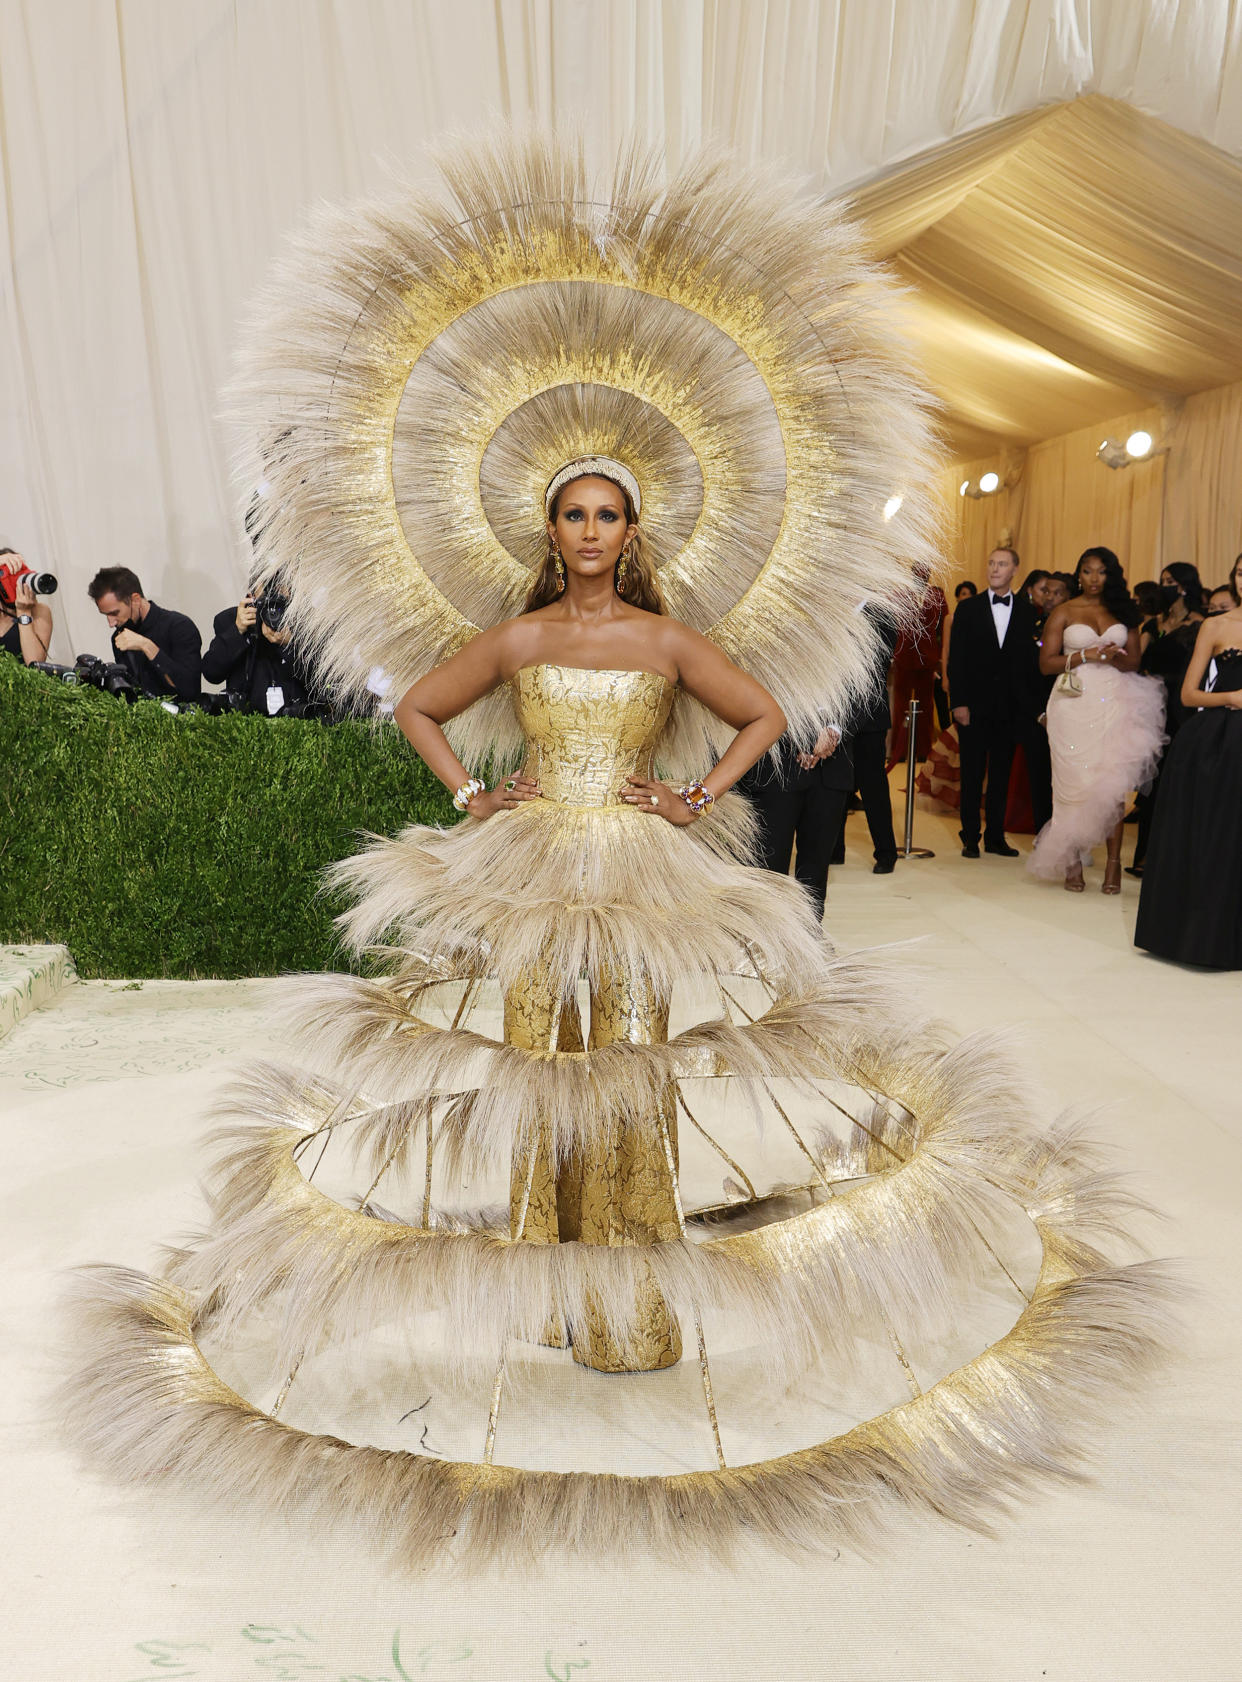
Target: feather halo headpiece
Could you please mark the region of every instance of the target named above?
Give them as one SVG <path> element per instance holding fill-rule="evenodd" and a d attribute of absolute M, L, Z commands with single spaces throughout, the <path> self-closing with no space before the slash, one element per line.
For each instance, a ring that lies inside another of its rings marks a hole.
<path fill-rule="evenodd" d="M 793 180 L 712 152 L 694 157 L 666 182 L 654 153 L 626 152 L 606 183 L 591 180 L 579 148 L 540 136 L 463 144 L 439 159 L 441 185 L 322 212 L 281 261 L 253 313 L 229 407 L 240 431 L 239 477 L 247 500 L 260 479 L 271 488 L 253 529 L 257 576 L 282 576 L 292 626 L 335 690 L 366 708 L 369 678 L 379 667 L 393 697 L 483 628 L 519 611 L 547 549 L 541 521 L 530 518 L 562 464 L 587 456 L 612 457 L 642 485 L 644 535 L 670 612 L 706 635 L 775 693 L 797 738 L 812 738 L 825 711 L 840 717 L 873 681 L 876 628 L 857 608 L 864 597 L 899 615 L 914 604 L 911 579 L 936 567 L 932 482 L 937 460 L 926 399 L 893 316 L 896 290 L 842 214 Z M 469 764 L 505 748 L 506 708 L 492 696 L 454 723 L 454 742 Z M 696 773 L 707 751 L 710 722 L 701 716 L 670 763 Z"/>

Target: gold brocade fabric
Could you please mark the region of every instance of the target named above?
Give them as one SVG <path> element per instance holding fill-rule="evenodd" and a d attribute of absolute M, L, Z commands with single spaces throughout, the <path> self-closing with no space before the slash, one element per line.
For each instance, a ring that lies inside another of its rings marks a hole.
<path fill-rule="evenodd" d="M 651 776 L 653 749 L 673 706 L 673 685 L 661 674 L 647 671 L 593 670 L 543 664 L 522 668 L 512 679 L 516 713 L 526 741 L 525 773 L 538 782 L 544 799 L 568 805 L 599 806 L 619 804 L 619 792 L 627 775 Z"/>
<path fill-rule="evenodd" d="M 522 669 L 514 678 L 515 702 L 527 742 L 526 772 L 538 779 L 544 798 L 578 806 L 615 806 L 626 774 L 650 775 L 652 750 L 672 704 L 672 685 L 659 673 L 591 670 L 542 665 Z M 620 1118 L 606 1140 L 558 1168 L 547 1142 L 512 1167 L 510 1231 L 515 1238 L 544 1243 L 646 1244 L 677 1239 L 680 1225 L 664 1140 L 666 1135 L 676 1163 L 675 1095 L 671 1083 L 656 1113 L 642 1119 Z M 548 1328 L 548 1343 L 572 1343 L 575 1360 L 602 1371 L 647 1371 L 672 1365 L 682 1354 L 679 1331 L 660 1292 L 651 1283 L 635 1306 L 634 1331 L 621 1346 L 592 1314 L 585 1325 Z M 572 979 L 544 972 L 529 975 L 505 995 L 505 1042 L 532 1050 L 582 1053 L 584 1038 Z M 618 1042 L 653 1043 L 667 1040 L 668 1002 L 623 974 L 590 975 L 589 1051 Z M 600 825 L 600 845 L 620 845 L 615 827 Z M 636 822 L 664 821 L 635 814 Z"/>

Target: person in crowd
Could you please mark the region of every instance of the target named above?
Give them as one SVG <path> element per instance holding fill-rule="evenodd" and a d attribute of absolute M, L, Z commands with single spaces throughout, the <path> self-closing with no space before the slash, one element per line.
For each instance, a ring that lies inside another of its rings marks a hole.
<path fill-rule="evenodd" d="M 1045 612 L 1043 592 L 1045 581 L 1051 576 L 1046 569 L 1034 568 L 1026 576 L 1018 588 L 1018 592 L 1026 597 L 1035 610 L 1037 619 L 1042 619 Z"/>
<path fill-rule="evenodd" d="M 1187 716 L 1180 700 L 1183 681 L 1192 656 L 1205 605 L 1198 569 L 1187 563 L 1173 563 L 1163 569 L 1159 588 L 1160 604 L 1158 613 L 1140 626 L 1140 672 L 1163 681 L 1166 697 L 1165 724 L 1170 744 Z M 1150 787 L 1139 791 L 1135 807 L 1138 825 L 1134 857 L 1126 873 L 1140 878 L 1143 873 L 1161 771 L 1159 766 Z"/>
<path fill-rule="evenodd" d="M 1202 583 L 1197 568 L 1190 564 L 1174 562 L 1163 569 L 1158 590 L 1158 606 L 1155 613 L 1140 622 L 1140 652 L 1145 653 L 1152 642 L 1171 633 L 1190 620 L 1197 624 L 1203 617 L 1204 604 Z"/>
<path fill-rule="evenodd" d="M 248 592 L 235 607 L 229 607 L 214 616 L 212 640 L 202 658 L 202 676 L 206 682 L 223 684 L 226 693 L 237 698 L 237 704 L 247 710 L 275 716 L 287 710 L 303 711 L 311 690 L 310 675 L 283 624 L 284 598 L 273 590 Z"/>
<path fill-rule="evenodd" d="M 885 751 L 891 716 L 886 676 L 899 635 L 890 620 L 868 608 L 862 609 L 871 618 L 879 639 L 869 692 L 847 723 L 853 781 L 850 796 L 857 796 L 865 816 L 873 847 L 873 874 L 892 874 L 898 856 L 892 818 L 891 792 L 887 777 Z M 842 830 L 832 862 L 844 863 L 844 834 Z"/>
<path fill-rule="evenodd" d="M 1135 934 L 1136 946 L 1176 962 L 1218 969 L 1242 969 L 1242 719 L 1242 559 L 1238 558 L 1229 584 L 1231 606 L 1225 613 L 1208 616 L 1200 625 L 1179 698 L 1188 715 L 1168 753 L 1155 810 Z"/>
<path fill-rule="evenodd" d="M 782 875 L 788 874 L 796 840 L 795 878 L 808 892 L 820 921 L 824 915 L 828 872 L 843 830 L 847 807 L 855 783 L 851 747 L 839 725 L 825 723 L 810 752 L 794 754 L 786 736 L 740 779 L 739 788 L 750 800 L 758 816 L 762 860 L 766 868 Z"/>
<path fill-rule="evenodd" d="M 1146 621 L 1154 619 L 1160 613 L 1162 606 L 1161 587 L 1155 580 L 1142 580 L 1134 585 L 1132 594 L 1140 616 L 1140 629 Z"/>
<path fill-rule="evenodd" d="M 1214 588 L 1207 597 L 1205 612 L 1206 617 L 1215 617 L 1230 612 L 1238 603 L 1230 584 L 1226 584 Z"/>
<path fill-rule="evenodd" d="M 908 748 L 908 711 L 911 698 L 918 699 L 920 709 L 916 733 L 916 761 L 926 761 L 932 738 L 934 698 L 934 688 L 941 661 L 943 632 L 948 610 L 944 591 L 937 585 L 925 579 L 919 599 L 917 617 L 901 630 L 893 652 L 892 665 L 892 737 L 887 769 L 906 759 Z"/>
<path fill-rule="evenodd" d="M 954 612 L 947 616 L 943 630 L 941 663 L 935 695 L 938 727 L 932 739 L 927 758 L 916 779 L 916 791 L 955 811 L 960 808 L 960 747 L 948 700 L 948 665 L 952 625 L 957 607 L 964 601 L 979 594 L 975 585 L 971 580 L 962 580 L 954 588 Z"/>
<path fill-rule="evenodd" d="M 165 699 L 172 695 L 183 701 L 199 701 L 201 693 L 201 636 L 195 623 L 185 615 L 162 607 L 146 597 L 138 576 L 125 566 L 98 570 L 88 587 L 88 593 L 111 628 L 114 659 L 127 667 L 135 684 L 145 695 Z"/>
<path fill-rule="evenodd" d="M 35 596 L 30 581 L 34 573 L 19 553 L 10 548 L 1 548 L 0 557 L 0 648 L 28 665 L 47 660 L 53 628 L 53 614 L 48 604 Z"/>
<path fill-rule="evenodd" d="M 1071 598 L 1075 590 L 1074 576 L 1063 572 L 1054 572 L 1047 575 L 1042 585 L 1043 618 L 1040 629 L 1055 608 Z"/>
<path fill-rule="evenodd" d="M 1082 553 L 1077 570 L 1078 596 L 1055 611 L 1046 627 L 1040 658 L 1041 671 L 1056 679 L 1046 714 L 1052 763 L 1053 815 L 1038 833 L 1028 868 L 1046 879 L 1061 876 L 1068 891 L 1084 890 L 1083 868 L 1101 839 L 1108 843 L 1103 893 L 1120 893 L 1122 824 L 1128 792 L 1151 781 L 1165 739 L 1163 686 L 1139 674 L 1138 608 L 1130 596 L 1118 557 L 1107 547 L 1093 547 Z"/>
<path fill-rule="evenodd" d="M 1005 838 L 1004 827 L 1009 777 L 1016 744 L 1025 747 L 1035 823 L 1042 826 L 1052 811 L 1047 741 L 1038 720 L 1044 707 L 1033 605 L 1011 587 L 1020 563 L 1013 548 L 997 547 L 988 558 L 988 591 L 960 603 L 954 616 L 948 661 L 950 700 L 959 735 L 961 762 L 961 856 L 979 858 L 980 818 L 985 776 L 987 781 L 987 806 L 983 829 L 984 851 L 1003 856 L 1018 856 Z"/>

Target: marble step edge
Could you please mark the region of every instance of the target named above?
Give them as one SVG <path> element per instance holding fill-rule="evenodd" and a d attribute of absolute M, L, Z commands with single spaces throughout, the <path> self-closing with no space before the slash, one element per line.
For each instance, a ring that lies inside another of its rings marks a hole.
<path fill-rule="evenodd" d="M 9 1035 L 28 1014 L 54 1000 L 62 990 L 77 980 L 76 968 L 70 950 L 63 945 L 41 944 L 16 946 L 0 946 L 0 1040 Z"/>

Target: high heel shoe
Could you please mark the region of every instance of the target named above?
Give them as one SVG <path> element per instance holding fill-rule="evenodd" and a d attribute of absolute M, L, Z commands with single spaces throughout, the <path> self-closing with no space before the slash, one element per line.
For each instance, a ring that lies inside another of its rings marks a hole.
<path fill-rule="evenodd" d="M 1080 867 L 1078 873 L 1072 876 L 1067 873 L 1063 884 L 1066 891 L 1077 893 L 1085 892 L 1085 884 Z"/>
<path fill-rule="evenodd" d="M 1104 877 L 1101 888 L 1101 893 L 1109 895 L 1115 895 L 1121 893 L 1121 864 L 1119 857 L 1107 859 Z"/>

